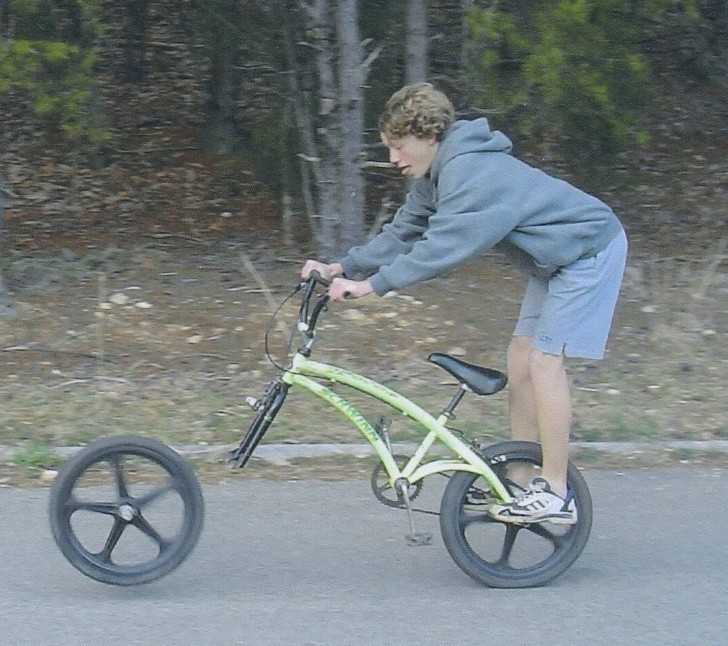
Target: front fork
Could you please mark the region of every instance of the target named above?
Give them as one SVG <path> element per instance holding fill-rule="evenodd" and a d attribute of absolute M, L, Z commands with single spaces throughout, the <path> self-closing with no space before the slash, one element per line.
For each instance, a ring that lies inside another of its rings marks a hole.
<path fill-rule="evenodd" d="M 282 406 L 286 398 L 289 386 L 280 379 L 276 379 L 269 384 L 260 400 L 256 402 L 248 401 L 257 413 L 248 430 L 241 440 L 238 447 L 229 453 L 228 463 L 235 467 L 240 468 L 245 466 Z"/>

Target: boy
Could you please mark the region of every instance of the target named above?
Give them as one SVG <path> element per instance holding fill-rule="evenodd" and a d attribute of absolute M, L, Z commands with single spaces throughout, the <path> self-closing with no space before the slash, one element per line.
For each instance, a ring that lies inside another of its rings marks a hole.
<path fill-rule="evenodd" d="M 599 200 L 510 156 L 511 142 L 503 133 L 490 130 L 486 119 L 455 121 L 451 101 L 427 82 L 404 87 L 389 98 L 379 124 L 382 141 L 389 148 L 390 160 L 404 176 L 415 179 L 406 200 L 389 225 L 367 244 L 353 248 L 340 261 L 330 264 L 308 260 L 301 271 L 305 278 L 314 269 L 333 281 L 329 291 L 332 301 L 374 293 L 381 295 L 439 275 L 498 244 L 530 277 L 508 353 L 509 411 L 512 439 L 541 441 L 544 456 L 541 476 L 533 479 L 513 503 L 492 505 L 489 512 L 500 521 L 517 523 L 540 522 L 576 523 L 578 514 L 568 497 L 566 478 L 571 411 L 570 389 L 564 366 L 564 357 L 602 359 L 625 266 L 627 243 L 623 228 L 611 209 Z M 370 276 L 365 280 L 350 280 L 356 273 Z"/>

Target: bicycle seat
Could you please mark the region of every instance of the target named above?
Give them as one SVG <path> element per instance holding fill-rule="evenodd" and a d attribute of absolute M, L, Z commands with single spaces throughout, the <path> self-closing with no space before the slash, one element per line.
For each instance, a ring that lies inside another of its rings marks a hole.
<path fill-rule="evenodd" d="M 505 374 L 499 371 L 470 364 L 443 353 L 431 353 L 428 358 L 429 361 L 442 368 L 452 375 L 462 384 L 466 385 L 475 393 L 479 395 L 488 395 L 493 394 L 503 389 L 508 381 Z"/>

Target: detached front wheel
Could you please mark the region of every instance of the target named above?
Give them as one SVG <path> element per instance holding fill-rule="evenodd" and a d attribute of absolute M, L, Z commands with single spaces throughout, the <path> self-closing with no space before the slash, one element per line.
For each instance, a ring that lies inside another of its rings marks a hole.
<path fill-rule="evenodd" d="M 196 544 L 203 526 L 204 506 L 200 485 L 191 466 L 175 451 L 158 441 L 148 438 L 128 436 L 98 439 L 62 466 L 51 492 L 49 504 L 50 523 L 55 541 L 67 560 L 82 573 L 100 582 L 117 585 L 133 585 L 151 582 L 171 572 L 185 560 Z"/>

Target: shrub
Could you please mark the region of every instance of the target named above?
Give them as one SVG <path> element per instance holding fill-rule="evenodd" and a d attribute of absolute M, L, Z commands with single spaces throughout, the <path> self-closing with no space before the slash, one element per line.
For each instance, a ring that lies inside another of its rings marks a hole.
<path fill-rule="evenodd" d="M 47 0 L 11 0 L 8 11 L 12 14 L 13 32 L 0 45 L 0 95 L 14 90 L 26 97 L 35 115 L 41 119 L 51 131 L 57 132 L 69 139 L 94 144 L 98 144 L 108 139 L 108 132 L 100 126 L 98 112 L 94 104 L 96 55 L 94 45 L 101 31 L 98 0 L 77 0 L 70 2 Z"/>
<path fill-rule="evenodd" d="M 676 2 L 672 0 L 649 0 L 642 2 L 625 2 L 621 0 L 544 0 L 527 3 L 493 1 L 471 10 L 468 17 L 471 51 L 477 52 L 473 73 L 483 101 L 512 120 L 523 134 L 538 136 L 557 135 L 570 157 L 581 159 L 612 154 L 631 143 L 645 143 L 648 134 L 640 128 L 640 116 L 650 98 L 650 67 L 640 45 L 663 26 L 663 18 L 677 10 L 688 21 L 698 17 L 692 2 Z"/>

